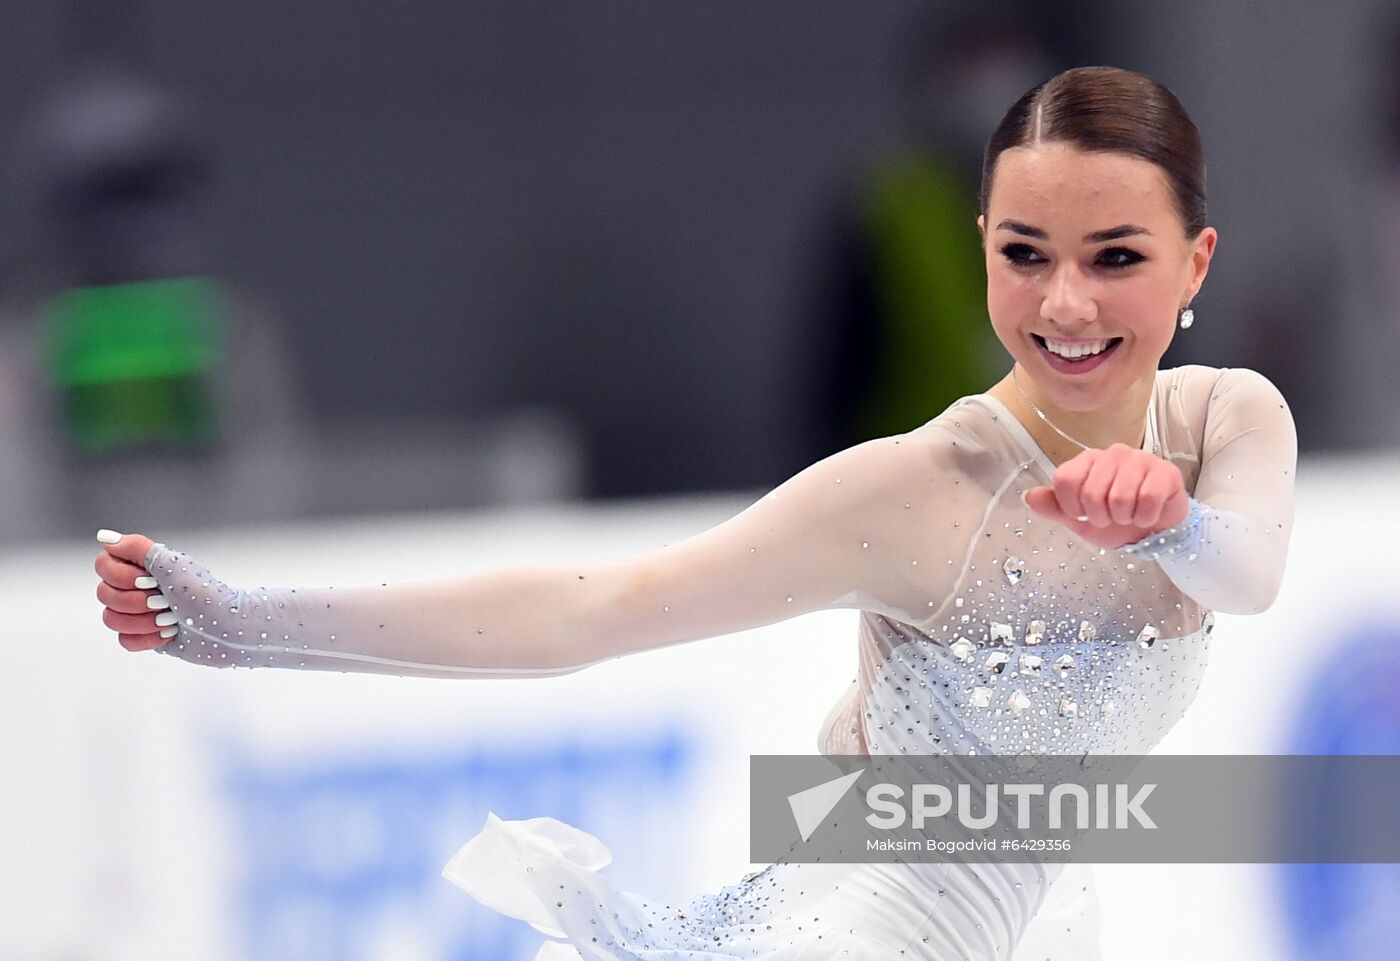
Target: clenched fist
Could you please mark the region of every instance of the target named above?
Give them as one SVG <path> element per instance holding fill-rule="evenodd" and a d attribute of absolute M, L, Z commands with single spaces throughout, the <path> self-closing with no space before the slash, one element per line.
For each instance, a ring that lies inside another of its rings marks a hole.
<path fill-rule="evenodd" d="M 157 582 L 142 565 L 154 542 L 148 537 L 138 534 L 123 534 L 103 529 L 96 537 L 103 546 L 94 565 L 100 580 L 97 586 L 97 598 L 105 606 L 102 615 L 104 625 L 118 633 L 118 642 L 128 651 L 142 651 L 161 646 L 176 634 L 177 615 L 169 611 L 169 601 L 156 588 Z"/>
<path fill-rule="evenodd" d="M 1118 548 L 1185 521 L 1190 505 L 1182 474 L 1175 465 L 1146 451 L 1118 442 L 1106 449 L 1088 449 L 1058 467 L 1053 478 L 1053 487 L 1043 486 L 1026 491 L 1025 502 L 1035 513 L 1068 528 L 1087 542 L 1103 548 Z"/>

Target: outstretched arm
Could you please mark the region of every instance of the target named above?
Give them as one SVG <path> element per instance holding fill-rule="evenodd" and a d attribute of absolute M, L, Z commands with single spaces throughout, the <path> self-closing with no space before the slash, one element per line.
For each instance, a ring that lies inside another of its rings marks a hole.
<path fill-rule="evenodd" d="M 878 606 L 899 548 L 901 500 L 908 500 L 911 472 L 922 456 L 908 440 L 893 436 L 861 443 L 808 466 L 731 519 L 685 540 L 619 561 L 589 564 L 518 567 L 451 579 L 347 588 L 240 588 L 227 585 L 187 554 L 133 533 L 108 546 L 98 560 L 99 598 L 110 608 L 103 616 L 129 649 L 155 648 L 188 661 L 218 666 L 266 666 L 446 677 L 520 677 L 566 673 L 623 654 L 729 633 L 825 608 Z M 170 609 L 160 620 L 176 628 L 173 638 L 161 638 L 147 597 L 164 598 Z M 153 577 L 158 592 L 136 587 L 138 576 Z"/>

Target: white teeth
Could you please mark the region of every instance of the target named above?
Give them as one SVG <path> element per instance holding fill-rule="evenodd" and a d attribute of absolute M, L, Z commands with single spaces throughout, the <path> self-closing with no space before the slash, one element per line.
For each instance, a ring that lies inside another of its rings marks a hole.
<path fill-rule="evenodd" d="M 1075 359 L 1100 353 L 1108 347 L 1110 340 L 1101 340 L 1088 343 L 1075 344 L 1044 338 L 1048 351 L 1069 359 Z"/>

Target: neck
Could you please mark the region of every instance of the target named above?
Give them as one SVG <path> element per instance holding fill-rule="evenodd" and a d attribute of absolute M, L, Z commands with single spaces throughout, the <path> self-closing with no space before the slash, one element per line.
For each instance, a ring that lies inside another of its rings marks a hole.
<path fill-rule="evenodd" d="M 1155 373 L 1099 409 L 1087 411 L 1070 411 L 1059 407 L 1047 398 L 1024 370 L 1013 367 L 1013 372 L 988 391 L 1010 409 L 1036 442 L 1057 467 L 1081 453 L 1083 448 L 1063 437 L 1038 416 L 1034 407 L 1038 407 L 1054 426 L 1089 448 L 1104 449 L 1117 442 L 1140 449 L 1145 441 L 1146 415 L 1155 382 Z"/>

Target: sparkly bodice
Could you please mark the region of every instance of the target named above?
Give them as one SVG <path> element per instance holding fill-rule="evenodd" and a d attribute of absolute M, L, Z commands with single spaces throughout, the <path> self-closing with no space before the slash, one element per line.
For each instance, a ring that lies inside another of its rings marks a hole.
<path fill-rule="evenodd" d="M 873 612 L 863 612 L 860 631 L 861 670 L 867 691 L 862 719 L 866 741 L 873 753 L 1141 753 L 1151 748 L 1188 706 L 1204 669 L 1210 615 L 1174 585 L 1159 566 L 1095 547 L 1032 513 L 1020 501 L 1025 489 L 1051 483 L 1051 475 L 1010 413 L 987 397 L 961 402 L 944 415 L 969 444 L 989 427 L 1002 429 L 1024 459 L 1012 464 L 980 521 L 949 520 L 955 531 L 969 524 L 964 561 L 950 592 L 917 627 Z"/>
<path fill-rule="evenodd" d="M 918 576 L 927 596 L 920 607 L 912 592 L 898 609 L 860 611 L 858 677 L 824 723 L 818 744 L 825 753 L 958 753 L 1147 753 L 1180 718 L 1194 698 L 1205 668 L 1214 614 L 1172 579 L 1183 563 L 1208 563 L 1221 557 L 1210 543 L 1171 570 L 1164 564 L 1097 547 L 1032 513 L 1020 499 L 1028 488 L 1052 484 L 1054 466 L 1010 412 L 990 394 L 965 398 L 913 433 L 952 452 L 961 470 L 947 511 L 932 521 L 940 550 L 910 561 L 932 563 L 943 577 Z M 1182 368 L 1160 372 L 1143 447 L 1154 445 L 1181 470 L 1188 492 L 1196 492 L 1207 430 L 1203 405 L 1192 405 L 1193 381 L 1210 368 Z M 1216 522 L 1215 538 L 1229 537 L 1227 518 Z"/>
<path fill-rule="evenodd" d="M 1203 630 L 1170 637 L 1157 636 L 1146 623 L 1139 628 L 1075 617 L 1046 620 L 1031 605 L 1010 621 L 991 621 L 976 628 L 962 624 L 935 638 L 878 615 L 866 615 L 861 622 L 862 680 L 867 686 L 860 722 L 870 753 L 1144 754 L 1176 723 L 1193 698 L 1206 664 L 1210 615 Z"/>

